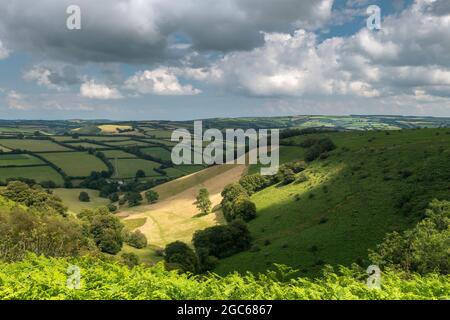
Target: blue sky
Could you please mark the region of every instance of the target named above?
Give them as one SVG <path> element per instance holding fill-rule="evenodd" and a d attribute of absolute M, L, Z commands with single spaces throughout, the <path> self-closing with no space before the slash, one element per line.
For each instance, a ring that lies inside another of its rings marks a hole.
<path fill-rule="evenodd" d="M 206 0 L 164 0 L 77 1 L 81 11 L 81 30 L 68 30 L 66 9 L 74 1 L 58 0 L 5 0 L 0 3 L 0 119 L 101 119 L 126 120 L 161 119 L 175 120 L 220 117 L 296 115 L 301 114 L 389 114 L 450 116 L 450 34 L 450 4 L 444 0 L 403 0 L 386 1 L 348 0 L 222 0 L 213 2 Z M 370 30 L 366 27 L 367 9 L 372 4 L 381 8 L 381 30 Z"/>

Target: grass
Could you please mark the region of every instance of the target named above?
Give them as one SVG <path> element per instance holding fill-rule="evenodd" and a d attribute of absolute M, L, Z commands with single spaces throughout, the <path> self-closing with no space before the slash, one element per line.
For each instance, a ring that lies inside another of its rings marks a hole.
<path fill-rule="evenodd" d="M 142 152 L 146 154 L 159 159 L 163 161 L 171 161 L 171 152 L 164 148 L 160 147 L 147 147 L 149 148 L 145 148 L 141 149 Z"/>
<path fill-rule="evenodd" d="M 138 218 L 134 219 L 122 220 L 122 222 L 127 229 L 131 231 L 132 231 L 142 226 L 146 223 L 147 219 L 148 218 Z"/>
<path fill-rule="evenodd" d="M 159 139 L 170 139 L 172 134 L 172 131 L 166 130 L 155 129 L 152 129 L 145 131 L 145 134 L 149 136 L 154 136 L 154 138 Z"/>
<path fill-rule="evenodd" d="M 69 149 L 59 145 L 49 140 L 42 140 L 20 139 L 0 139 L 0 145 L 15 150 L 25 150 L 33 152 L 43 152 L 64 151 L 68 151 Z"/>
<path fill-rule="evenodd" d="M 186 175 L 187 173 L 176 168 L 166 168 L 168 169 L 164 169 L 164 170 L 167 174 L 168 177 L 173 178 L 177 178 Z"/>
<path fill-rule="evenodd" d="M 168 198 L 184 191 L 192 187 L 199 185 L 212 178 L 233 168 L 236 165 L 220 165 L 218 166 L 214 166 L 203 170 L 191 175 L 158 186 L 153 189 L 159 194 L 161 200 Z"/>
<path fill-rule="evenodd" d="M 54 169 L 49 166 L 40 166 L 38 167 L 26 167 L 4 168 L 0 168 L 0 180 L 4 181 L 10 178 L 23 178 L 32 179 L 38 182 L 48 181 L 50 180 L 55 182 L 56 184 L 61 185 L 63 184 L 63 179 Z"/>
<path fill-rule="evenodd" d="M 299 159 L 303 159 L 304 155 L 304 149 L 300 147 L 296 146 L 282 146 L 284 145 L 280 146 L 279 152 L 280 164 L 281 164 Z M 251 174 L 260 173 L 260 169 L 265 166 L 263 166 L 259 164 L 254 164 L 256 165 L 251 165 L 248 174 Z"/>
<path fill-rule="evenodd" d="M 131 178 L 135 177 L 138 170 L 143 170 L 147 176 L 151 177 L 152 176 L 158 176 L 159 174 L 152 169 L 160 168 L 160 164 L 153 161 L 146 160 L 140 159 L 117 159 L 117 168 L 115 168 L 116 172 L 113 177 L 116 178 Z M 112 161 L 113 165 L 116 166 L 116 161 Z M 118 176 L 117 174 L 118 171 Z"/>
<path fill-rule="evenodd" d="M 96 144 L 85 142 L 72 142 L 68 143 L 65 143 L 69 146 L 80 147 L 86 148 L 84 149 L 89 149 L 89 148 L 93 149 L 97 149 L 99 150 L 103 149 L 107 149 L 108 147 Z"/>
<path fill-rule="evenodd" d="M 64 205 L 66 205 L 71 213 L 77 214 L 78 213 L 85 209 L 95 209 L 104 206 L 106 206 L 111 202 L 107 199 L 99 197 L 99 191 L 95 190 L 83 189 L 67 189 L 59 188 L 53 190 L 54 194 L 60 197 L 63 201 Z M 80 193 L 81 192 L 87 192 L 90 197 L 90 202 L 80 202 L 78 198 Z"/>
<path fill-rule="evenodd" d="M 111 159 L 119 158 L 117 159 L 123 159 L 136 158 L 136 156 L 132 154 L 125 152 L 121 150 L 105 150 L 101 152 L 108 158 Z"/>
<path fill-rule="evenodd" d="M 144 139 L 150 144 L 160 144 L 171 147 L 175 146 L 178 143 L 167 140 L 161 139 Z"/>
<path fill-rule="evenodd" d="M 101 160 L 96 157 L 85 152 L 66 152 L 62 153 L 47 153 L 41 154 L 44 158 L 51 162 L 62 169 L 66 174 L 72 177 L 84 177 L 89 176 L 92 171 L 107 171 L 107 167 Z"/>
<path fill-rule="evenodd" d="M 158 262 L 163 260 L 163 257 L 157 254 L 156 250 L 161 249 L 155 246 L 149 245 L 146 247 L 141 249 L 137 249 L 126 244 L 124 244 L 122 248 L 122 251 L 118 254 L 120 255 L 124 253 L 132 253 L 136 254 L 139 258 L 140 263 L 142 263 L 148 265 L 153 265 Z"/>
<path fill-rule="evenodd" d="M 45 164 L 43 161 L 33 156 L 26 154 L 0 154 L 0 167 L 9 166 L 13 165 L 16 166 L 42 165 Z"/>
<path fill-rule="evenodd" d="M 108 134 L 114 133 L 118 133 L 120 129 L 121 130 L 128 130 L 132 129 L 132 127 L 127 125 L 101 125 L 97 127 L 102 131 L 100 132 Z"/>
<path fill-rule="evenodd" d="M 118 141 L 110 142 L 105 142 L 109 145 L 113 147 L 122 147 L 141 146 L 148 146 L 148 144 L 144 142 L 132 140 L 126 140 L 122 141 Z"/>
<path fill-rule="evenodd" d="M 450 137 L 445 130 L 407 130 L 395 132 L 349 132 L 317 135 L 330 137 L 338 147 L 327 159 L 313 162 L 304 173 L 309 178 L 306 182 L 284 186 L 273 186 L 256 194 L 252 198 L 257 207 L 257 218 L 248 224 L 254 239 L 255 250 L 245 252 L 221 261 L 216 271 L 222 274 L 236 270 L 262 272 L 276 263 L 285 264 L 300 270 L 303 274 L 316 275 L 325 263 L 333 265 L 349 265 L 357 260 L 368 266 L 367 251 L 382 241 L 386 233 L 408 229 L 421 218 L 428 203 L 434 198 L 450 199 Z M 299 142 L 307 137 L 298 137 L 290 140 Z"/>

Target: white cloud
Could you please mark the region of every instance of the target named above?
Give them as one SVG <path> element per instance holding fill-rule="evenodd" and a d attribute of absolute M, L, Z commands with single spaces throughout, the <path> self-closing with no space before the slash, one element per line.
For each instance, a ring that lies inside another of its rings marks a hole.
<path fill-rule="evenodd" d="M 8 93 L 6 99 L 7 104 L 10 109 L 23 110 L 28 110 L 32 108 L 33 107 L 27 100 L 27 96 L 13 90 L 9 92 Z"/>
<path fill-rule="evenodd" d="M 0 60 L 5 59 L 9 56 L 10 52 L 5 46 L 1 40 L 0 41 Z"/>
<path fill-rule="evenodd" d="M 202 92 L 191 85 L 181 85 L 175 73 L 175 71 L 168 68 L 159 68 L 154 70 L 147 70 L 138 72 L 134 75 L 125 81 L 125 88 L 143 94 L 166 95 L 196 95 Z"/>
<path fill-rule="evenodd" d="M 120 92 L 115 88 L 111 88 L 104 84 L 96 83 L 93 79 L 83 83 L 80 88 L 80 92 L 81 96 L 92 99 L 109 100 L 115 99 L 119 99 L 123 98 Z"/>

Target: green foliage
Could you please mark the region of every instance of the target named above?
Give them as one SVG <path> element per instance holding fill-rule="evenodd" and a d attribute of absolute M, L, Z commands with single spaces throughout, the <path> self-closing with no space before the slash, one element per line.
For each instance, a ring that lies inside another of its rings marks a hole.
<path fill-rule="evenodd" d="M 134 253 L 122 253 L 121 255 L 121 259 L 122 263 L 126 265 L 130 268 L 134 268 L 135 266 L 139 265 L 139 257 Z"/>
<path fill-rule="evenodd" d="M 435 200 L 431 204 L 426 213 L 426 218 L 417 224 L 415 228 L 406 231 L 401 234 L 395 232 L 388 235 L 382 244 L 378 245 L 376 252 L 372 252 L 370 256 L 372 261 L 381 266 L 387 266 L 420 273 L 437 272 L 444 274 L 450 273 L 450 201 L 439 201 Z"/>
<path fill-rule="evenodd" d="M 248 195 L 253 195 L 254 193 L 259 191 L 265 188 L 270 185 L 271 181 L 270 180 L 267 176 L 263 176 L 260 174 L 252 174 L 254 175 L 249 175 L 245 176 L 239 180 L 239 184 L 244 188 Z"/>
<path fill-rule="evenodd" d="M 24 205 L 30 208 L 35 209 L 39 211 L 53 213 L 57 213 L 62 215 L 66 215 L 67 209 L 63 204 L 60 198 L 52 194 L 48 191 L 37 185 L 30 187 L 25 183 L 17 181 L 9 182 L 7 186 L 4 190 L 0 191 L 0 195 L 13 201 Z"/>
<path fill-rule="evenodd" d="M 251 192 L 259 189 L 266 184 L 263 180 L 255 175 L 247 176 L 251 178 L 241 180 L 246 187 L 245 187 L 239 183 L 230 184 L 229 186 L 225 187 L 221 194 L 223 198 L 221 203 L 223 212 L 225 219 L 229 222 L 239 219 L 248 222 L 256 217 L 256 206 L 250 199 L 248 190 Z"/>
<path fill-rule="evenodd" d="M 211 227 L 200 231 L 195 232 L 192 241 L 197 252 L 198 251 L 205 250 L 208 256 L 214 256 L 218 258 L 224 258 L 245 250 L 250 249 L 251 237 L 247 227 L 244 223 L 238 220 L 236 220 L 227 225 Z"/>
<path fill-rule="evenodd" d="M 187 272 L 195 274 L 199 271 L 199 265 L 197 256 L 193 250 L 186 244 L 180 241 L 176 241 L 167 245 L 164 251 L 165 254 L 164 257 L 166 265 L 169 269 L 177 269 L 183 272 Z"/>
<path fill-rule="evenodd" d="M 159 300 L 163 299 L 182 300 L 214 299 L 233 300 L 317 300 L 327 299 L 332 300 L 373 300 L 420 299 L 424 300 L 437 299 L 448 300 L 450 290 L 450 277 L 433 274 L 422 276 L 414 274 L 406 276 L 390 271 L 383 272 L 382 277 L 381 290 L 369 289 L 365 283 L 367 275 L 360 271 L 343 268 L 335 272 L 329 270 L 321 277 L 312 279 L 304 278 L 293 278 L 280 283 L 280 279 L 290 271 L 279 267 L 279 271 L 255 275 L 251 274 L 241 275 L 235 273 L 222 277 L 211 275 L 194 276 L 167 270 L 160 264 L 150 268 L 139 265 L 131 269 L 118 263 L 86 257 L 75 259 L 51 259 L 30 255 L 25 260 L 15 263 L 0 262 L 0 300 L 64 299 L 69 300 Z M 81 269 L 81 289 L 74 290 L 67 287 L 67 270 L 73 264 Z"/>
<path fill-rule="evenodd" d="M 130 207 L 134 207 L 139 205 L 143 199 L 141 194 L 138 192 L 128 192 L 125 197 L 128 202 L 128 206 Z"/>
<path fill-rule="evenodd" d="M 130 233 L 126 235 L 126 240 L 125 242 L 129 245 L 135 248 L 140 249 L 145 248 L 147 245 L 147 240 L 146 236 L 139 230 L 137 230 L 135 231 Z"/>
<path fill-rule="evenodd" d="M 152 204 L 157 202 L 159 198 L 159 194 L 155 191 L 154 190 L 150 190 L 146 192 L 145 191 L 145 196 L 148 202 Z"/>
<path fill-rule="evenodd" d="M 112 254 L 116 254 L 122 249 L 123 239 L 122 230 L 124 226 L 119 219 L 111 214 L 107 211 L 99 211 L 95 212 L 91 218 L 92 220 L 90 228 L 90 232 L 96 244 L 101 251 L 107 253 Z"/>
<path fill-rule="evenodd" d="M 82 226 L 76 219 L 69 217 L 63 217 L 56 213 L 41 213 L 33 209 L 26 210 L 23 208 L 11 206 L 11 209 L 6 208 L 3 203 L 0 207 L 0 259 L 11 261 L 19 260 L 23 258 L 27 252 L 32 252 L 37 254 L 56 257 L 61 256 L 71 256 L 76 255 L 88 248 L 89 241 L 84 235 Z"/>
<path fill-rule="evenodd" d="M 210 213 L 212 203 L 209 198 L 209 193 L 207 189 L 202 187 L 199 191 L 198 195 L 196 197 L 196 201 L 195 203 L 197 207 L 203 215 Z"/>
<path fill-rule="evenodd" d="M 90 197 L 88 193 L 84 191 L 80 192 L 79 198 L 80 202 L 90 202 Z"/>

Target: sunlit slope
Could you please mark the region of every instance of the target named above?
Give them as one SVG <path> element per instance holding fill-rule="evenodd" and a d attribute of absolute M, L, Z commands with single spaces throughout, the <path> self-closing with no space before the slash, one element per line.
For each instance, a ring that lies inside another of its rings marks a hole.
<path fill-rule="evenodd" d="M 254 246 L 251 250 L 221 261 L 216 271 L 222 273 L 236 270 L 264 271 L 274 263 L 282 263 L 298 269 L 304 274 L 313 275 L 326 264 L 341 264 L 348 265 L 355 261 L 367 266 L 367 250 L 380 242 L 386 233 L 407 228 L 421 218 L 426 206 L 433 198 L 450 199 L 450 129 L 425 129 L 388 132 L 350 132 L 315 135 L 308 137 L 329 136 L 338 147 L 327 159 L 314 161 L 304 172 L 308 178 L 306 182 L 282 186 L 274 186 L 255 194 L 252 198 L 258 208 L 258 217 L 248 224 L 254 238 Z M 291 143 L 296 144 L 307 137 L 290 138 Z"/>

